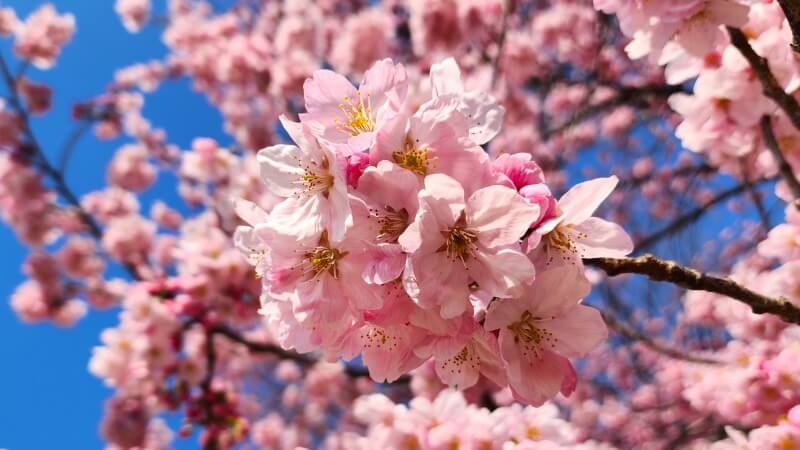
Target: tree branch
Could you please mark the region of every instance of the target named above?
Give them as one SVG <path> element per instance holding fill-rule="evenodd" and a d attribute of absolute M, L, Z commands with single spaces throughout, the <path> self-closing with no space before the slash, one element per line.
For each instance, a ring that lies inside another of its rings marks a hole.
<path fill-rule="evenodd" d="M 584 260 L 589 265 L 602 269 L 610 276 L 614 276 L 622 274 L 638 274 L 647 276 L 651 280 L 671 283 L 686 289 L 710 292 L 726 296 L 747 304 L 755 314 L 773 314 L 790 323 L 800 324 L 800 308 L 784 298 L 772 298 L 758 293 L 738 284 L 730 279 L 715 277 L 681 265 L 673 261 L 663 260 L 649 254 L 634 258 L 601 258 Z"/>
<path fill-rule="evenodd" d="M 510 0 L 503 0 L 502 3 L 503 14 L 500 32 L 497 41 L 497 53 L 493 62 L 491 79 L 490 86 L 494 90 L 499 77 L 500 65 L 507 32 L 510 10 L 512 5 Z"/>
<path fill-rule="evenodd" d="M 698 220 L 707 212 L 709 208 L 728 199 L 747 191 L 750 187 L 761 182 L 765 182 L 774 180 L 774 178 L 769 178 L 756 183 L 744 183 L 740 184 L 720 193 L 702 205 L 691 211 L 683 215 L 664 227 L 636 243 L 636 249 L 641 250 L 647 250 L 666 237 L 675 233 L 690 225 Z"/>
<path fill-rule="evenodd" d="M 650 97 L 660 98 L 664 98 L 676 93 L 684 92 L 684 88 L 679 85 L 665 85 L 627 86 L 618 86 L 616 95 L 604 100 L 574 112 L 572 116 L 567 120 L 555 126 L 545 130 L 542 136 L 544 140 L 548 140 L 553 136 L 559 134 L 572 127 L 582 122 L 599 114 L 613 109 L 620 106 L 630 104 L 645 100 Z"/>
<path fill-rule="evenodd" d="M 793 202 L 796 208 L 800 209 L 800 182 L 796 177 L 792 168 L 784 156 L 773 130 L 770 116 L 764 115 L 760 123 L 764 141 L 766 145 L 777 164 L 781 176 L 791 191 L 795 199 Z"/>
<path fill-rule="evenodd" d="M 740 29 L 732 27 L 727 27 L 731 40 L 731 42 L 747 60 L 752 68 L 756 77 L 761 81 L 763 94 L 774 101 L 787 115 L 795 127 L 800 131 L 800 103 L 783 89 L 771 71 L 767 59 L 757 54 L 750 44 L 747 37 Z"/>
<path fill-rule="evenodd" d="M 63 174 L 66 173 L 67 164 L 73 152 L 81 138 L 90 128 L 93 121 L 84 119 L 79 125 L 75 127 L 67 138 L 62 147 L 60 152 L 58 168 L 59 172 Z"/>
<path fill-rule="evenodd" d="M 793 40 L 790 47 L 796 52 L 800 53 L 800 3 L 796 0 L 778 0 L 779 5 L 781 6 L 791 28 L 793 36 Z"/>
<path fill-rule="evenodd" d="M 663 354 L 671 358 L 695 363 L 706 364 L 719 364 L 718 360 L 696 356 L 689 354 L 677 349 L 667 346 L 656 341 L 635 329 L 628 324 L 623 322 L 611 314 L 603 312 L 602 316 L 608 326 L 622 336 L 633 341 L 641 343 L 655 352 Z"/>
<path fill-rule="evenodd" d="M 271 354 L 283 359 L 291 360 L 304 367 L 308 367 L 318 362 L 318 359 L 311 357 L 311 356 L 284 349 L 277 345 L 269 343 L 264 343 L 251 341 L 245 338 L 236 331 L 224 325 L 219 325 L 209 329 L 209 335 L 214 335 L 216 334 L 224 336 L 230 340 L 246 347 L 251 353 L 260 354 Z M 369 376 L 369 372 L 365 369 L 344 364 L 346 374 L 353 378 Z M 394 382 L 396 383 L 405 383 L 411 380 L 408 376 L 404 376 Z"/>
<path fill-rule="evenodd" d="M 87 212 L 83 208 L 77 196 L 71 191 L 64 178 L 63 173 L 54 167 L 48 160 L 31 127 L 29 115 L 19 96 L 16 87 L 16 81 L 1 53 L 0 55 L 0 74 L 9 91 L 9 105 L 19 114 L 23 134 L 27 142 L 27 147 L 38 164 L 39 169 L 52 181 L 55 190 L 76 212 L 79 218 L 87 228 L 89 233 L 98 241 L 102 239 L 103 232 L 96 220 Z M 135 279 L 141 278 L 135 266 L 127 263 L 123 265 L 128 273 Z"/>

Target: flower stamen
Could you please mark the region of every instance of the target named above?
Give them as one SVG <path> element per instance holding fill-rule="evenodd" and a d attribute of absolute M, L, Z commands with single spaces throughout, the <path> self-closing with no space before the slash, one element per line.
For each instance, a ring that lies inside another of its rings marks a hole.
<path fill-rule="evenodd" d="M 433 168 L 433 163 L 436 158 L 429 155 L 428 147 L 424 146 L 419 146 L 407 136 L 403 148 L 392 153 L 392 158 L 399 166 L 408 170 L 418 175 L 424 176 L 428 174 L 429 170 Z"/>
<path fill-rule="evenodd" d="M 478 237 L 477 232 L 467 227 L 465 210 L 462 210 L 461 214 L 452 227 L 441 232 L 445 239 L 445 243 L 436 251 L 445 251 L 447 255 L 452 261 L 459 260 L 464 264 L 470 256 L 474 256 L 477 250 L 476 242 Z"/>
<path fill-rule="evenodd" d="M 371 106 L 370 95 L 368 94 L 365 102 L 360 92 L 357 92 L 355 100 L 348 96 L 344 96 L 344 102 L 338 105 L 344 116 L 344 121 L 338 118 L 334 119 L 334 123 L 337 125 L 337 129 L 352 136 L 357 136 L 361 134 L 374 131 L 376 127 Z"/>

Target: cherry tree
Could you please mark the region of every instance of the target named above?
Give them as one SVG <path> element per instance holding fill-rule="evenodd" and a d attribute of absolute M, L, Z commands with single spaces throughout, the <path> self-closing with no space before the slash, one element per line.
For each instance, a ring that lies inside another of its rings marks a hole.
<path fill-rule="evenodd" d="M 118 325 L 103 332 L 88 364 L 91 373 L 114 390 L 99 428 L 108 449 L 168 449 L 176 440 L 197 439 L 201 448 L 326 449 L 800 449 L 800 102 L 800 7 L 791 0 L 383 0 L 244 0 L 221 2 L 198 0 L 116 0 L 114 7 L 129 33 L 157 26 L 167 50 L 161 59 L 121 68 L 106 87 L 73 107 L 74 128 L 56 162 L 42 147 L 31 124 L 49 119 L 52 89 L 35 79 L 41 71 L 56 70 L 61 51 L 79 29 L 79 19 L 46 3 L 24 18 L 8 7 L 0 8 L 0 38 L 9 40 L 14 53 L 0 55 L 0 216 L 31 251 L 21 266 L 28 279 L 16 289 L 9 302 L 21 321 L 73 327 L 96 309 L 118 310 Z M 228 138 L 224 143 L 198 134 L 190 148 L 181 148 L 143 113 L 146 100 L 174 80 L 190 80 L 192 89 L 220 112 Z M 64 176 L 70 156 L 87 133 L 120 146 L 105 169 L 107 185 L 77 193 Z M 181 202 L 145 202 L 141 195 L 169 174 Z M 172 430 L 163 417 L 176 411 L 183 423 Z"/>

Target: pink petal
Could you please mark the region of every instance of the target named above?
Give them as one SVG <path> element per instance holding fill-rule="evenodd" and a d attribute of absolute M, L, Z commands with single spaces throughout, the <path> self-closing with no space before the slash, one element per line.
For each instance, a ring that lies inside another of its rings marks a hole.
<path fill-rule="evenodd" d="M 363 81 L 359 89 L 364 97 L 368 97 L 374 102 L 380 102 L 380 98 L 386 98 L 391 108 L 396 111 L 402 107 L 407 93 L 407 77 L 405 69 L 402 64 L 394 64 L 391 59 L 387 58 L 377 62 L 369 69 L 365 72 Z M 374 109 L 380 108 L 380 104 L 372 103 Z"/>
<path fill-rule="evenodd" d="M 522 353 L 520 347 L 515 343 L 512 333 L 502 329 L 499 340 L 500 350 L 508 370 L 508 379 L 514 398 L 518 401 L 535 406 L 540 406 L 558 394 L 561 389 L 567 374 L 565 362 L 570 363 L 566 359 L 546 350 L 542 351 L 542 356 L 539 360 L 532 355 L 527 356 Z"/>
<path fill-rule="evenodd" d="M 495 299 L 490 304 L 487 311 L 484 324 L 484 328 L 488 331 L 494 331 L 505 327 L 519 320 L 522 315 L 528 308 L 528 304 L 522 300 L 516 299 Z"/>
<path fill-rule="evenodd" d="M 573 234 L 576 245 L 580 247 L 580 253 L 582 258 L 598 258 L 605 257 L 616 258 L 623 257 L 629 254 L 633 251 L 634 245 L 630 237 L 620 225 L 595 217 L 590 217 L 582 223 L 572 227 L 572 230 L 580 235 Z"/>
<path fill-rule="evenodd" d="M 553 268 L 539 273 L 531 289 L 527 290 L 522 299 L 528 303 L 530 311 L 534 316 L 543 317 L 557 317 L 570 309 L 591 291 L 591 285 L 582 274 L 580 269 L 570 265 Z"/>
<path fill-rule="evenodd" d="M 594 308 L 582 305 L 576 305 L 563 316 L 544 322 L 543 326 L 552 333 L 555 338 L 554 351 L 566 357 L 580 357 L 594 349 L 607 339 L 608 333 L 606 326 L 599 311 Z"/>
<path fill-rule="evenodd" d="M 599 178 L 587 181 L 576 185 L 567 192 L 558 202 L 558 207 L 562 210 L 565 217 L 564 223 L 573 225 L 581 223 L 593 215 L 603 201 L 609 196 L 616 186 L 619 179 L 615 176 L 605 178 Z"/>
<path fill-rule="evenodd" d="M 301 190 L 302 186 L 297 183 L 304 172 L 298 161 L 304 160 L 305 156 L 300 148 L 293 145 L 276 145 L 262 149 L 258 152 L 257 159 L 259 165 L 261 177 L 268 189 L 276 195 L 283 197 L 290 197 Z"/>
<path fill-rule="evenodd" d="M 319 70 L 314 72 L 312 78 L 306 80 L 303 87 L 306 109 L 310 112 L 324 108 L 328 109 L 332 107 L 338 109 L 338 105 L 342 102 L 345 97 L 355 98 L 357 92 L 355 88 L 344 76 L 329 70 Z"/>
<path fill-rule="evenodd" d="M 391 244 L 381 244 L 373 249 L 370 253 L 371 256 L 366 266 L 362 275 L 364 280 L 368 283 L 375 284 L 384 284 L 396 279 L 401 275 L 404 267 L 406 258 L 399 245 Z"/>
<path fill-rule="evenodd" d="M 517 243 L 531 225 L 539 216 L 540 210 L 538 206 L 530 204 L 514 190 L 503 186 L 494 185 L 481 189 L 473 193 L 467 202 L 468 226 L 477 231 L 479 241 L 484 245 L 489 248 Z"/>
<path fill-rule="evenodd" d="M 479 252 L 475 258 L 467 261 L 470 277 L 479 284 L 480 289 L 494 297 L 507 298 L 516 297 L 522 294 L 534 280 L 535 274 L 535 268 L 532 262 L 521 252 L 510 248 L 491 253 L 485 252 Z"/>
<path fill-rule="evenodd" d="M 452 57 L 431 66 L 430 73 L 433 95 L 436 96 L 442 96 L 450 94 L 460 94 L 465 90 L 461 78 L 460 69 L 455 61 Z"/>

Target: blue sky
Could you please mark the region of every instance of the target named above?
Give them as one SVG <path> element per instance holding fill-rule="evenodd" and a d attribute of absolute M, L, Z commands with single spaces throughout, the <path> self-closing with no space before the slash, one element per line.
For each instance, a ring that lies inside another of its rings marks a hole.
<path fill-rule="evenodd" d="M 103 448 L 97 431 L 104 400 L 112 392 L 88 372 L 87 367 L 92 347 L 98 344 L 101 330 L 117 323 L 117 311 L 93 312 L 73 329 L 62 329 L 49 325 L 28 325 L 20 323 L 8 305 L 7 299 L 23 279 L 20 266 L 27 252 L 18 242 L 9 228 L 0 223 L 0 299 L 0 359 L 3 363 L 0 381 L 0 449 L 16 450 L 85 449 Z M 44 118 L 34 119 L 33 127 L 52 161 L 74 124 L 70 117 L 70 105 L 101 92 L 112 78 L 115 70 L 131 63 L 162 58 L 165 53 L 158 28 L 150 28 L 137 35 L 127 34 L 113 11 L 113 0 L 54 0 L 57 10 L 73 12 L 77 21 L 77 33 L 62 55 L 57 66 L 46 72 L 30 70 L 31 79 L 48 83 L 55 90 L 54 110 Z M 170 141 L 186 148 L 194 137 L 205 135 L 226 140 L 218 113 L 200 96 L 192 93 L 187 81 L 167 83 L 157 94 L 148 97 L 145 113 L 154 125 L 168 130 Z M 76 192 L 81 194 L 103 187 L 105 164 L 118 146 L 125 142 L 121 139 L 103 143 L 88 135 L 79 145 L 70 163 L 67 180 Z M 144 206 L 155 197 L 175 198 L 173 182 L 165 178 L 144 196 Z M 0 5 L 13 7 L 21 18 L 44 2 L 32 0 L 3 0 Z M 0 40 L 0 50 L 8 61 L 11 54 L 9 39 Z"/>

